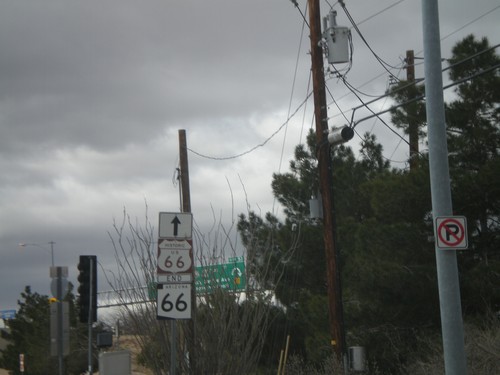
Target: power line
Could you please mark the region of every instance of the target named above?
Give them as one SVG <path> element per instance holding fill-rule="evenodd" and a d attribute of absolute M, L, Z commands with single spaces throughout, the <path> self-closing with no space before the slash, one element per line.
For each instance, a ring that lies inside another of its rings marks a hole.
<path fill-rule="evenodd" d="M 298 4 L 296 0 L 290 0 L 293 4 L 295 7 L 299 12 L 300 13 L 304 23 L 306 24 L 309 29 L 310 27 L 306 17 L 305 12 L 304 14 L 298 5 Z M 306 2 L 305 11 L 306 13 L 307 11 L 307 4 Z"/>
<path fill-rule="evenodd" d="M 261 143 L 255 146 L 244 152 L 230 156 L 222 157 L 216 157 L 203 154 L 192 149 L 188 148 L 188 152 L 189 151 L 196 155 L 206 159 L 215 160 L 226 160 L 235 159 L 246 155 L 254 151 L 259 148 L 264 146 L 285 127 L 287 126 L 289 122 L 295 115 L 302 106 L 306 104 L 307 101 L 312 94 L 312 92 L 309 92 L 306 97 L 306 98 L 287 119 L 275 132 Z M 304 13 L 300 9 L 296 0 L 290 0 L 300 13 L 303 19 L 303 25 L 306 24 L 310 28 Z M 307 3 L 306 5 L 306 13 L 307 11 Z M 295 83 L 295 77 L 294 80 Z"/>
<path fill-rule="evenodd" d="M 461 30 L 467 27 L 500 8 L 500 5 L 493 8 L 470 21 L 440 39 L 442 41 Z M 396 5 L 406 0 L 400 0 L 377 13 L 357 23 L 359 25 L 364 22 L 389 9 Z M 363 87 L 379 78 L 387 73 L 384 71 L 360 85 L 356 87 L 358 89 Z M 349 92 L 336 99 L 340 100 L 352 94 L 352 92 Z M 423 53 L 420 51 L 415 54 Z M 336 117 L 340 115 L 340 114 L 331 117 Z M 417 65 L 421 65 L 421 63 Z"/>
<path fill-rule="evenodd" d="M 374 14 L 362 20 L 357 23 L 358 26 L 379 15 L 390 9 L 395 6 L 405 1 L 406 0 L 399 0 Z"/>
<path fill-rule="evenodd" d="M 440 39 L 442 41 L 446 39 L 452 35 L 465 28 L 475 22 L 486 16 L 491 13 L 500 8 L 500 5 L 497 6 L 483 14 L 470 21 L 459 28 L 448 34 Z"/>
<path fill-rule="evenodd" d="M 362 40 L 368 48 L 372 53 L 376 59 L 381 65 L 389 74 L 391 76 L 397 79 L 387 67 L 389 67 L 395 69 L 400 69 L 392 66 L 386 62 L 375 52 L 359 29 L 358 26 L 350 14 L 346 7 L 344 2 L 343 1 L 339 1 L 340 4 L 346 15 L 356 31 L 361 38 Z"/>
<path fill-rule="evenodd" d="M 397 148 L 404 139 L 402 137 L 399 141 L 397 146 L 396 147 L 396 148 L 389 158 L 383 155 L 381 155 L 382 158 L 392 163 L 407 163 L 407 161 L 405 160 L 401 161 L 397 160 L 393 160 L 392 157 Z M 355 134 L 363 141 L 365 140 L 358 132 L 356 129 L 353 129 Z M 370 157 L 368 155 L 368 158 L 373 161 L 375 160 Z"/>
<path fill-rule="evenodd" d="M 414 81 L 401 86 L 374 99 L 367 102 L 364 102 L 351 90 L 350 94 L 355 94 L 362 103 L 362 105 L 353 108 L 349 111 L 352 111 L 351 122 L 352 124 L 355 111 L 359 109 L 375 102 L 379 100 L 387 97 L 393 94 L 406 89 L 412 86 L 419 84 L 425 80 L 422 78 Z M 499 47 L 500 47 L 500 43 L 493 46 L 469 56 L 457 62 L 442 69 L 442 73 L 454 67 L 464 63 L 474 58 L 490 51 Z M 333 118 L 337 117 L 344 114 L 338 114 L 330 118 Z M 345 85 L 350 89 L 353 87 L 350 83 L 349 85 Z M 451 86 L 445 86 L 446 89 Z M 341 97 L 342 98 L 349 94 L 347 94 Z M 404 104 L 410 104 L 405 102 Z"/>
<path fill-rule="evenodd" d="M 305 19 L 302 26 L 301 34 L 299 40 L 299 44 L 296 59 L 293 79 L 292 86 L 289 103 L 287 117 L 290 116 L 290 112 L 292 107 L 292 103 L 295 87 L 300 57 L 300 54 L 302 46 L 302 41 L 304 33 L 306 21 L 305 23 Z M 282 145 L 281 153 L 279 162 L 278 171 L 279 173 L 281 170 L 286 140 L 287 129 L 286 125 L 285 133 Z M 295 5 L 297 6 L 296 0 Z M 274 207 L 274 202 L 273 205 Z"/>
<path fill-rule="evenodd" d="M 334 98 L 333 95 L 327 85 L 325 83 L 325 87 L 333 101 L 333 102 L 337 107 L 340 112 L 340 114 L 342 114 L 346 121 L 349 122 L 349 120 L 344 113 L 337 102 Z"/>
<path fill-rule="evenodd" d="M 401 103 L 400 105 L 391 107 L 389 109 L 376 113 L 367 106 L 391 94 L 387 93 L 380 96 L 371 101 L 365 103 L 356 93 L 355 90 L 368 97 L 368 95 L 357 90 L 386 73 L 384 72 L 361 85 L 356 88 L 345 80 L 344 84 L 349 88 L 350 92 L 342 96 L 339 100 L 351 93 L 355 95 L 363 104 L 361 106 L 351 109 L 352 114 L 350 123 L 353 128 L 361 122 L 374 117 L 378 118 L 392 131 L 387 123 L 378 116 L 391 110 L 403 105 L 409 104 L 409 102 Z M 307 101 L 313 92 L 309 92 L 304 100 L 288 118 L 277 130 L 261 143 L 244 152 L 230 156 L 222 157 L 216 157 L 203 154 L 192 149 L 188 148 L 189 151 L 196 155 L 207 159 L 216 160 L 226 160 L 235 159 L 246 155 L 265 145 L 284 128 L 295 115 L 301 107 L 305 105 Z M 343 2 L 339 1 L 356 30 L 358 28 L 355 26 L 367 21 L 399 4 L 406 0 L 400 0 L 356 24 L 348 12 Z M 388 70 L 387 66 L 396 69 L 400 69 L 400 67 L 394 67 L 382 60 L 371 48 L 358 29 L 357 31 L 367 46 L 391 77 L 395 77 L 393 73 Z M 354 112 L 358 109 L 363 107 L 367 108 L 373 114 L 369 116 L 353 122 Z M 500 8 L 500 5 L 477 17 L 460 28 L 442 38 L 442 40 L 475 22 L 496 10 Z M 462 61 L 442 69 L 444 71 L 489 50 L 497 48 L 498 44 L 486 50 L 470 57 Z M 328 89 L 333 101 L 341 113 L 329 118 L 333 118 L 341 115 L 348 120 L 345 114 L 339 107 L 337 103 Z M 488 70 L 459 81 L 460 83 L 468 79 L 472 79 L 479 75 L 488 73 L 488 72 L 497 68 L 496 66 Z M 291 0 L 301 14 L 305 24 L 309 27 L 305 16 L 298 6 L 297 1 Z M 420 79 L 409 85 L 406 85 L 395 90 L 402 90 L 414 84 L 420 83 L 424 79 Z M 459 83 L 457 82 L 442 88 L 446 89 Z M 422 100 L 422 96 L 412 100 Z M 400 137 L 399 133 L 395 133 Z"/>
<path fill-rule="evenodd" d="M 402 141 L 409 145 L 410 145 L 408 141 L 396 131 L 379 116 L 383 114 L 391 111 L 395 109 L 408 104 L 425 98 L 425 95 L 421 95 L 412 99 L 391 107 L 385 110 L 375 113 L 368 105 L 368 103 L 364 103 L 360 97 L 353 90 L 353 94 L 360 100 L 363 105 L 357 108 L 364 107 L 369 110 L 372 114 L 354 122 L 352 120 L 353 119 L 355 110 L 353 110 L 350 127 L 354 129 L 358 125 L 363 121 L 376 117 L 377 119 L 400 139 L 399 145 Z M 500 63 L 491 67 L 484 69 L 477 73 L 464 78 L 443 87 L 443 91 L 444 90 L 480 76 L 500 68 Z M 465 62 L 475 57 L 479 54 L 483 53 L 497 47 L 492 47 L 480 53 L 470 56 L 456 64 L 453 64 L 454 66 Z M 369 102 L 372 103 L 377 100 Z M 405 85 L 406 88 L 409 85 Z M 384 95 L 385 98 L 388 95 Z"/>
<path fill-rule="evenodd" d="M 253 147 L 248 150 L 241 153 L 230 156 L 221 157 L 217 157 L 206 155 L 189 148 L 187 150 L 200 157 L 212 160 L 218 160 L 216 161 L 235 159 L 249 154 L 259 148 L 264 146 L 285 127 L 300 109 L 307 102 L 312 93 L 311 91 L 295 110 L 279 128 L 261 143 Z"/>
<path fill-rule="evenodd" d="M 306 115 L 307 105 L 305 105 L 304 108 L 302 119 L 302 124 L 300 133 L 299 142 L 300 143 L 302 142 L 302 138 L 303 134 L 305 119 Z M 309 92 L 312 78 L 312 70 L 309 75 L 307 88 L 305 92 Z M 312 123 L 311 126 L 312 128 Z"/>
<path fill-rule="evenodd" d="M 377 118 L 375 118 L 373 122 L 373 124 L 370 130 L 370 133 L 372 133 L 374 128 L 375 128 L 375 126 L 377 122 Z M 389 97 L 386 97 L 383 102 L 382 107 L 382 108 L 385 107 L 386 104 Z M 390 83 L 389 83 L 387 88 L 386 91 L 389 89 L 390 85 Z M 400 72 L 398 74 L 402 72 L 400 70 Z"/>
<path fill-rule="evenodd" d="M 385 110 L 380 111 L 375 113 L 367 106 L 365 107 L 373 113 L 370 115 L 354 122 L 351 125 L 352 128 L 354 128 L 362 122 L 366 120 L 371 118 L 376 117 L 383 121 L 379 116 L 379 115 L 383 114 L 400 107 L 425 98 L 425 95 L 421 95 L 412 99 L 391 107 Z M 462 83 L 480 76 L 491 72 L 499 68 L 500 68 L 500 63 L 491 67 L 482 70 L 477 73 L 461 79 L 443 87 L 443 90 L 447 89 Z"/>
<path fill-rule="evenodd" d="M 297 75 L 300 58 L 300 54 L 302 49 L 302 43 L 306 22 L 304 18 L 304 20 L 299 40 L 299 44 L 296 59 L 292 87 L 290 95 L 289 105 L 288 108 L 287 116 L 289 118 L 292 107 L 292 102 L 294 94 Z M 288 124 L 285 127 L 285 133 L 283 139 L 280 156 L 278 168 L 278 173 L 282 172 L 281 171 L 283 160 L 286 141 L 287 136 Z M 272 209 L 273 215 L 275 211 L 276 198 L 274 196 Z M 296 7 L 297 5 L 296 1 L 295 3 Z"/>

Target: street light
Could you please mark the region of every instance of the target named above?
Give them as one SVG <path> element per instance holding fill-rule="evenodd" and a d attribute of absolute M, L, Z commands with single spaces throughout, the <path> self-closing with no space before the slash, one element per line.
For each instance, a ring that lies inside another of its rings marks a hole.
<path fill-rule="evenodd" d="M 22 248 L 29 246 L 35 246 L 43 249 L 47 251 L 49 251 L 49 249 L 39 244 L 35 243 L 19 243 L 19 247 Z M 48 244 L 50 245 L 51 261 L 52 268 L 55 264 L 54 261 L 54 246 L 55 242 L 54 241 L 50 241 Z"/>

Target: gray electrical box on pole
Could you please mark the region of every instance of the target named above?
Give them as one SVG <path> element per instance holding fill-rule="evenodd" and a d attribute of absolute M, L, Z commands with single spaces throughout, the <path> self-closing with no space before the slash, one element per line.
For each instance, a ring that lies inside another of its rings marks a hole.
<path fill-rule="evenodd" d="M 348 27 L 337 26 L 336 19 L 337 12 L 332 9 L 329 13 L 328 17 L 324 17 L 323 22 L 323 29 L 324 31 L 322 36 L 327 52 L 327 59 L 329 64 L 346 63 L 350 61 L 349 50 L 350 31 Z"/>

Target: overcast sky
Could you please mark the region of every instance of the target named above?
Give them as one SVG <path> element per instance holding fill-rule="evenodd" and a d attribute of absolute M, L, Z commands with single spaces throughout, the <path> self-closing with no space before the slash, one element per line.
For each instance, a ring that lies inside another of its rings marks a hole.
<path fill-rule="evenodd" d="M 75 282 L 79 254 L 96 254 L 104 268 L 113 268 L 113 250 L 108 234 L 115 219 L 121 221 L 124 207 L 133 218 L 143 219 L 147 202 L 151 223 L 157 228 L 158 211 L 179 212 L 179 189 L 173 178 L 179 162 L 178 129 L 186 129 L 189 154 L 192 210 L 196 225 L 202 232 L 211 226 L 215 217 L 227 225 L 248 207 L 262 213 L 274 210 L 280 216 L 280 207 L 273 202 L 270 185 L 273 172 L 286 172 L 294 150 L 312 125 L 312 98 L 300 107 L 307 95 L 310 64 L 308 29 L 303 20 L 306 0 L 298 0 L 300 11 L 288 0 L 181 0 L 73 0 L 0 0 L 0 237 L 1 265 L 0 310 L 14 309 L 25 285 L 40 293 L 49 294 L 50 241 L 54 241 L 55 265 L 69 266 L 69 279 Z M 347 0 L 347 8 L 375 53 L 394 68 L 389 68 L 394 76 L 404 78 L 403 61 L 406 50 L 413 49 L 417 57 L 423 57 L 421 2 L 413 0 Z M 452 46 L 466 35 L 487 36 L 492 45 L 500 43 L 500 6 L 497 0 L 442 0 L 439 7 L 443 57 L 449 57 Z M 388 74 L 353 29 L 353 66 L 346 79 L 368 95 L 383 95 L 389 82 Z M 373 131 L 384 147 L 384 156 L 392 160 L 395 167 L 404 168 L 408 147 L 379 121 L 371 120 L 358 125 L 359 132 Z M 335 78 L 326 82 L 335 100 L 348 117 L 360 102 Z M 337 106 L 329 106 L 330 125 L 345 124 Z M 338 12 L 337 24 L 351 27 L 344 11 L 333 1 L 329 1 Z M 371 106 L 375 110 L 389 107 L 391 101 L 381 100 Z M 321 1 L 323 17 L 330 9 L 328 1 Z M 266 144 L 242 156 L 231 158 L 269 140 Z M 270 138 L 298 108 L 290 123 Z M 361 138 L 355 137 L 350 144 L 356 150 Z M 417 78 L 424 76 L 421 64 L 416 69 Z M 20 248 L 19 242 L 38 244 Z M 363 112 L 357 111 L 355 118 L 362 118 Z M 365 102 L 374 98 L 363 95 Z"/>

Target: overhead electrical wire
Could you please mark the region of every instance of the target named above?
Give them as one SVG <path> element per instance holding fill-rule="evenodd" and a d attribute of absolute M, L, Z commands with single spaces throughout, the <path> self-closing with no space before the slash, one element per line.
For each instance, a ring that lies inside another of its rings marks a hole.
<path fill-rule="evenodd" d="M 330 119 L 341 116 L 347 119 L 345 112 L 340 109 L 337 101 L 352 93 L 363 103 L 360 107 L 355 107 L 348 111 L 353 111 L 350 122 L 353 127 L 357 126 L 360 122 L 387 112 L 394 108 L 375 113 L 367 105 L 390 95 L 389 93 L 380 96 L 371 101 L 364 103 L 355 91 L 363 95 L 368 96 L 367 94 L 360 91 L 359 88 L 364 86 L 385 74 L 384 72 L 375 77 L 356 88 L 346 80 L 344 82 L 350 91 L 335 101 L 329 89 L 328 91 L 333 101 L 340 111 L 340 113 L 329 118 Z M 313 92 L 309 92 L 306 97 L 295 110 L 279 128 L 261 143 L 244 152 L 230 156 L 221 157 L 217 157 L 206 155 L 189 148 L 187 149 L 194 154 L 201 157 L 213 160 L 228 160 L 238 158 L 248 154 L 265 145 L 285 127 L 288 123 L 296 114 L 301 107 L 305 105 L 307 101 Z M 344 1 L 339 1 L 354 27 L 367 46 L 391 77 L 397 77 L 386 68 L 401 69 L 398 67 L 394 67 L 379 58 L 371 48 L 357 28 L 358 25 L 369 20 L 406 0 L 400 0 L 356 24 L 345 7 Z M 353 120 L 354 112 L 363 107 L 369 109 L 373 114 L 354 122 Z M 442 40 L 500 8 L 500 5 L 492 9 L 464 25 L 460 28 L 440 39 Z M 290 0 L 299 11 L 305 24 L 309 27 L 309 25 L 304 14 L 300 9 L 296 0 Z M 409 85 L 420 83 L 424 79 L 419 79 Z M 459 62 L 451 66 L 444 68 L 443 71 L 447 70 L 461 62 Z M 395 91 L 404 89 L 408 86 L 403 86 Z M 499 44 L 488 49 L 498 48 Z M 444 87 L 443 89 L 449 88 L 455 84 Z M 400 105 L 409 104 L 405 102 Z M 384 126 L 389 126 L 385 122 Z M 484 71 L 482 74 L 488 73 Z"/>
<path fill-rule="evenodd" d="M 470 21 L 443 37 L 439 40 L 442 41 L 461 30 L 495 11 L 500 8 L 500 5 L 491 9 Z M 401 0 L 385 8 L 379 12 L 357 23 L 359 25 L 371 19 L 405 0 Z M 359 89 L 374 81 L 387 73 L 385 71 L 381 73 L 362 84 L 357 87 Z M 340 100 L 347 96 L 351 94 L 351 92 L 349 92 L 336 99 Z M 340 113 L 331 117 L 332 118 L 340 116 Z M 413 65 L 416 66 L 423 64 L 423 62 Z M 418 55 L 424 51 L 420 51 L 415 54 Z"/>
<path fill-rule="evenodd" d="M 358 22 L 357 23 L 358 26 L 379 15 L 390 9 L 395 6 L 407 0 L 399 0 L 383 9 L 372 15 Z"/>
<path fill-rule="evenodd" d="M 305 118 L 306 118 L 307 102 L 304 108 L 302 119 L 302 124 L 299 139 L 299 144 L 302 143 L 303 132 L 304 128 Z M 308 83 L 306 91 L 307 93 L 310 92 L 310 86 L 312 79 L 312 72 L 311 70 L 309 75 L 308 82 Z"/>
<path fill-rule="evenodd" d="M 424 77 L 411 82 L 410 82 L 391 91 L 379 96 L 374 99 L 364 103 L 346 112 L 352 112 L 351 123 L 353 122 L 354 112 L 357 110 L 375 102 L 379 100 L 387 97 L 393 94 L 406 89 L 409 87 L 416 85 L 424 81 Z M 499 43 L 484 50 L 480 51 L 461 60 L 442 69 L 442 73 L 452 68 L 468 61 L 482 54 L 490 51 L 499 47 L 500 47 Z M 330 117 L 329 119 L 335 118 L 344 114 L 338 114 Z M 351 91 L 347 94 L 343 95 L 342 98 L 350 94 L 356 94 Z M 353 86 L 349 84 L 348 89 Z"/>
<path fill-rule="evenodd" d="M 349 121 L 349 120 L 344 113 L 335 99 L 334 99 L 333 95 L 327 85 L 325 83 L 325 87 L 329 94 L 332 99 L 333 102 L 337 107 L 341 115 L 345 118 L 348 123 Z"/>
<path fill-rule="evenodd" d="M 396 67 L 392 66 L 386 62 L 375 52 L 359 29 L 358 26 L 350 14 L 345 5 L 344 1 L 339 1 L 339 3 L 344 11 L 349 20 L 360 37 L 364 43 L 372 53 L 376 59 L 384 69 L 388 72 L 390 76 L 392 76 L 396 79 L 397 79 L 387 67 L 389 67 L 395 69 L 399 69 Z"/>
<path fill-rule="evenodd" d="M 486 74 L 498 68 L 500 65 L 496 65 L 489 68 L 484 69 L 474 74 L 452 83 L 448 85 L 443 86 L 443 90 L 450 88 L 466 81 L 477 77 L 481 75 Z M 389 92 L 383 95 L 379 98 L 366 103 L 364 103 L 360 106 L 353 108 L 353 113 L 351 119 L 353 119 L 355 110 L 365 107 L 368 108 L 367 105 L 372 103 L 380 99 L 388 96 L 392 93 L 397 92 L 408 87 L 424 81 L 424 79 L 419 79 L 412 82 L 397 89 L 392 92 Z M 442 69 L 442 73 L 443 72 L 468 61 L 476 57 L 493 49 L 500 47 L 500 43 L 494 46 L 479 52 L 451 65 L 447 67 Z M 387 110 L 379 112 L 379 114 L 385 113 L 391 110 L 408 104 L 414 101 L 423 99 L 426 96 L 422 95 L 410 100 L 391 107 Z M 364 118 L 350 123 L 354 127 L 360 122 L 372 117 L 374 116 L 369 116 L 368 118 Z"/>
<path fill-rule="evenodd" d="M 297 10 L 298 10 L 302 17 L 304 22 L 307 26 L 309 29 L 310 27 L 310 26 L 306 18 L 305 13 L 303 13 L 298 4 L 296 0 L 290 0 Z M 307 10 L 307 2 L 306 4 L 306 12 Z"/>
<path fill-rule="evenodd" d="M 305 18 L 303 22 L 299 40 L 299 44 L 297 52 L 293 79 L 288 108 L 287 119 L 290 115 L 292 107 L 292 103 L 294 95 L 298 69 L 300 59 L 300 55 L 302 50 L 302 44 L 305 28 L 306 23 Z M 284 154 L 287 135 L 288 129 L 288 121 L 285 128 L 279 161 L 278 168 L 278 173 L 280 173 L 282 166 Z M 276 197 L 273 197 L 272 212 L 275 216 L 276 201 Z M 307 4 L 304 12 L 307 13 Z"/>
<path fill-rule="evenodd" d="M 381 155 L 381 157 L 388 161 L 392 163 L 404 163 L 408 162 L 405 160 L 401 161 L 390 159 L 392 158 L 392 154 L 390 158 L 383 156 L 385 155 Z M 353 129 L 354 133 L 362 140 L 364 140 L 364 138 L 360 135 L 356 129 Z M 404 139 L 400 138 L 399 143 L 398 141 L 398 146 Z"/>
<path fill-rule="evenodd" d="M 425 95 L 421 95 L 412 99 L 391 107 L 385 110 L 375 113 L 367 107 L 366 108 L 370 110 L 373 114 L 373 115 L 368 116 L 356 121 L 351 124 L 351 127 L 354 128 L 362 122 L 375 116 L 377 117 L 382 114 L 386 113 L 392 110 L 411 103 L 425 98 Z M 444 90 L 462 83 L 493 71 L 500 68 L 500 64 L 498 64 L 485 69 L 484 69 L 474 74 L 454 82 L 448 85 L 443 86 L 443 91 Z M 381 121 L 383 119 L 379 118 Z"/>
<path fill-rule="evenodd" d="M 291 119 L 299 111 L 301 107 L 305 105 L 312 94 L 312 91 L 307 93 L 306 97 L 300 104 L 292 114 L 288 116 L 287 120 L 273 133 L 269 137 L 259 144 L 241 153 L 229 156 L 219 157 L 212 156 L 201 153 L 192 149 L 188 148 L 188 151 L 200 157 L 207 159 L 220 161 L 225 160 L 229 160 L 238 158 L 249 154 L 259 148 L 264 146 L 286 126 Z M 300 8 L 296 0 L 290 0 L 291 2 L 300 13 L 304 23 L 310 30 L 310 26 L 307 20 L 305 14 Z M 306 12 L 307 10 L 307 3 L 306 5 Z"/>
<path fill-rule="evenodd" d="M 389 129 L 400 138 L 397 148 L 401 143 L 403 141 L 408 144 L 409 144 L 404 138 L 387 124 L 379 115 L 386 113 L 401 106 L 406 105 L 414 101 L 423 99 L 425 96 L 420 96 L 411 100 L 389 108 L 390 109 L 376 113 L 367 106 L 383 98 L 387 99 L 392 94 L 418 84 L 424 81 L 424 79 L 420 79 L 416 80 L 378 97 L 375 99 L 366 103 L 357 94 L 355 88 L 341 75 L 337 71 L 337 75 L 351 92 L 355 95 L 362 104 L 359 106 L 352 109 L 352 116 L 350 122 L 347 118 L 345 113 L 340 107 L 338 103 L 334 98 L 329 88 L 325 85 L 333 101 L 339 110 L 339 114 L 328 119 L 342 115 L 353 129 L 361 122 L 374 117 L 379 120 Z M 497 44 L 461 60 L 442 69 L 443 72 L 473 59 L 476 57 L 499 47 L 500 44 Z M 447 89 L 468 80 L 496 69 L 499 66 L 494 66 L 489 69 L 484 70 L 474 75 L 465 78 L 457 82 L 443 87 L 443 89 Z M 373 114 L 355 122 L 354 121 L 354 115 L 356 110 L 365 107 Z M 399 162 L 392 160 L 392 156 L 386 159 L 392 162 Z M 357 132 L 358 137 L 362 138 Z"/>
<path fill-rule="evenodd" d="M 289 114 L 286 121 L 273 133 L 261 143 L 241 153 L 229 156 L 219 157 L 207 155 L 196 151 L 188 147 L 188 151 L 200 157 L 207 159 L 220 161 L 225 160 L 229 160 L 238 158 L 249 154 L 259 148 L 264 146 L 275 136 L 284 128 L 286 128 L 289 122 L 295 115 L 299 111 L 301 107 L 305 105 L 312 94 L 312 92 L 308 92 L 305 98 L 290 116 L 291 101 L 290 97 L 290 104 L 288 110 Z M 292 3 L 300 13 L 303 19 L 303 25 L 306 24 L 310 28 L 305 15 L 301 10 L 296 0 L 290 0 Z M 294 79 L 292 86 L 292 97 L 294 89 L 298 63 L 298 58 L 297 56 Z M 280 168 L 281 166 L 281 161 L 283 154 L 283 145 L 282 150 L 280 161 Z M 299 45 L 299 52 L 302 41 L 302 36 Z M 307 10 L 307 4 L 306 6 L 306 12 Z M 303 28 L 304 31 L 304 25 Z"/>
<path fill-rule="evenodd" d="M 351 18 L 351 22 L 354 26 L 350 28 L 356 28 L 361 37 L 364 38 L 357 26 L 381 14 L 395 6 L 405 1 L 406 0 L 399 0 L 394 3 L 364 19 L 362 21 L 355 23 Z M 352 38 L 349 38 L 350 49 L 351 53 L 350 65 L 344 75 L 349 71 L 352 65 L 352 61 L 353 47 Z M 343 6 L 345 6 L 342 1 L 337 1 L 333 5 L 327 0 L 325 1 L 331 9 L 336 5 L 340 3 Z M 400 67 L 394 67 L 382 60 L 381 64 L 384 66 L 384 62 L 388 66 L 394 69 L 400 69 Z M 358 90 L 359 93 L 366 96 L 377 97 L 374 95 L 366 94 Z M 385 73 L 383 73 L 373 79 L 374 80 L 378 78 Z M 374 51 L 370 49 L 374 54 L 377 58 L 378 56 Z M 339 98 L 340 101 L 344 96 L 349 95 L 349 93 Z M 370 81 L 359 87 L 362 87 L 372 81 Z M 390 76 L 395 77 L 391 72 L 389 72 Z M 290 0 L 295 4 L 296 4 L 296 0 Z M 370 47 L 365 40 L 364 40 L 368 47 Z M 383 68 L 387 71 L 385 67 Z M 343 10 L 347 11 L 346 9 Z"/>
<path fill-rule="evenodd" d="M 498 9 L 500 9 L 500 5 L 499 5 L 495 7 L 483 14 L 470 21 L 459 28 L 441 38 L 440 40 L 442 41 L 446 39 L 459 31 L 460 31 L 475 22 L 476 22 L 486 16 Z"/>
<path fill-rule="evenodd" d="M 465 58 L 464 59 L 457 62 L 448 66 L 442 70 L 442 72 L 446 71 L 454 67 L 473 59 L 485 53 L 500 47 L 500 44 L 496 44 L 496 45 L 490 47 L 484 50 L 478 52 Z"/>
<path fill-rule="evenodd" d="M 294 111 L 280 127 L 267 138 L 262 142 L 254 146 L 246 151 L 234 155 L 222 157 L 217 157 L 204 154 L 196 151 L 188 147 L 187 150 L 196 155 L 203 158 L 213 160 L 218 160 L 216 161 L 235 159 L 249 154 L 259 148 L 264 146 L 285 127 L 307 101 L 312 94 L 312 92 L 309 92 L 306 97 L 298 106 Z"/>
<path fill-rule="evenodd" d="M 379 116 L 390 111 L 413 102 L 424 99 L 426 95 L 421 95 L 412 99 L 391 107 L 382 111 L 375 113 L 368 105 L 368 103 L 364 103 L 363 101 L 356 92 L 352 91 L 355 96 L 361 101 L 362 105 L 357 109 L 364 107 L 373 114 L 356 121 L 353 120 L 355 110 L 354 108 L 349 126 L 353 129 L 361 122 L 375 117 L 401 140 L 398 144 L 398 148 L 401 141 L 402 141 L 409 145 L 410 145 L 408 141 L 391 127 L 388 123 Z M 443 90 L 450 88 L 459 84 L 495 70 L 500 67 L 500 63 L 489 68 L 484 69 L 477 73 L 464 78 L 451 84 L 444 86 Z M 494 48 L 494 47 L 468 57 L 453 65 L 452 67 L 470 60 L 478 55 Z M 370 104 L 378 100 L 377 99 L 370 102 Z M 387 95 L 382 96 L 387 98 Z M 356 132 L 358 136 L 360 135 Z"/>
<path fill-rule="evenodd" d="M 372 133 L 374 128 L 375 128 L 377 121 L 377 119 L 374 119 L 373 124 L 370 130 L 370 133 Z M 382 104 L 382 108 L 385 107 L 386 104 L 389 97 L 387 95 L 384 100 Z M 390 86 L 390 83 L 389 83 L 387 88 L 386 90 L 387 92 Z M 401 72 L 401 71 L 397 74 L 399 75 Z"/>
<path fill-rule="evenodd" d="M 393 151 L 389 157 L 388 160 L 391 160 L 391 162 L 395 162 L 392 159 L 392 158 L 399 147 L 401 143 L 403 138 L 400 138 L 400 139 L 397 144 Z"/>
<path fill-rule="evenodd" d="M 299 43 L 296 60 L 292 85 L 289 103 L 287 117 L 289 117 L 291 110 L 297 76 L 298 68 L 300 59 L 300 55 L 302 48 L 302 42 L 306 23 L 304 18 L 302 26 L 301 35 L 300 33 Z M 281 170 L 286 140 L 287 130 L 288 126 L 285 127 L 285 132 L 283 140 L 281 152 L 278 169 L 278 174 Z M 307 11 L 307 4 L 306 6 L 306 13 Z M 296 7 L 297 5 L 296 1 L 295 3 Z M 274 202 L 273 205 L 274 207 Z"/>

